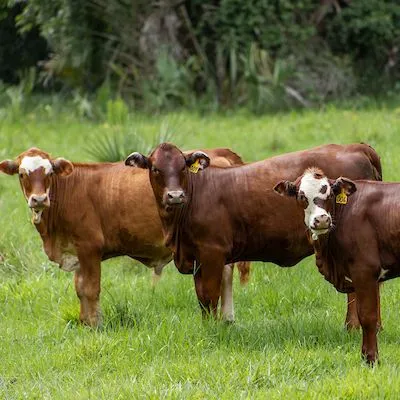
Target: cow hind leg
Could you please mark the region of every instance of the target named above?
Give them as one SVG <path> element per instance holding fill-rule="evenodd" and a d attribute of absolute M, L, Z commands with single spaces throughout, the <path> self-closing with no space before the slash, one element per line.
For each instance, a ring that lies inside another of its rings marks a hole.
<path fill-rule="evenodd" d="M 233 291 L 233 272 L 234 264 L 228 264 L 224 266 L 223 272 L 222 283 L 221 308 L 221 312 L 223 320 L 230 323 L 234 322 L 234 314 Z"/>
<path fill-rule="evenodd" d="M 152 269 L 152 287 L 155 288 L 161 278 L 162 271 L 165 265 L 164 263 L 160 265 L 158 265 Z"/>
<path fill-rule="evenodd" d="M 75 272 L 75 286 L 77 295 L 80 301 L 80 318 L 81 322 L 95 328 L 101 324 L 101 315 L 99 303 L 101 274 L 100 257 L 87 253 L 80 256 L 78 255 L 80 262 L 80 269 Z"/>

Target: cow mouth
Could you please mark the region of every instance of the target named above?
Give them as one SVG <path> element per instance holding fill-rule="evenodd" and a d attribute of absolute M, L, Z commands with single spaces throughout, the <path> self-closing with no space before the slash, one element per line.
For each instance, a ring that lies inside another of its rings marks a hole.
<path fill-rule="evenodd" d="M 30 207 L 32 214 L 32 223 L 35 224 L 39 224 L 41 221 L 43 211 L 47 208 L 48 208 L 48 206 L 42 205 L 43 206 Z"/>
<path fill-rule="evenodd" d="M 170 212 L 174 210 L 179 209 L 184 205 L 185 201 L 180 201 L 176 202 L 167 202 L 165 205 L 165 210 L 168 212 Z"/>
<path fill-rule="evenodd" d="M 326 228 L 323 228 L 319 229 L 311 227 L 310 230 L 312 234 L 312 238 L 314 241 L 318 239 L 318 236 L 326 234 L 330 231 L 330 227 Z"/>

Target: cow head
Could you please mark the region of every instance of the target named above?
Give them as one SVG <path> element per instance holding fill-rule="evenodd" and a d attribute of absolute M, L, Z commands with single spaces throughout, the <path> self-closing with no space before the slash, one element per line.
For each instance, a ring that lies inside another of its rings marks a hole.
<path fill-rule="evenodd" d="M 332 227 L 332 210 L 335 203 L 333 198 L 335 197 L 337 203 L 339 196 L 347 202 L 347 197 L 356 192 L 356 186 L 354 182 L 342 176 L 334 181 L 328 179 L 320 169 L 316 168 L 308 168 L 295 182 L 281 181 L 274 187 L 274 191 L 281 195 L 295 198 L 303 206 L 305 214 L 304 221 L 307 227 L 311 231 L 313 240 L 317 240 L 319 235 L 327 233 Z"/>
<path fill-rule="evenodd" d="M 188 173 L 196 173 L 203 170 L 209 166 L 210 160 L 207 154 L 201 151 L 197 151 L 184 155 L 175 145 L 168 143 L 162 143 L 148 157 L 136 152 L 129 155 L 125 161 L 125 165 L 147 169 L 149 170 L 150 181 L 156 198 L 161 207 L 168 211 L 172 210 L 176 207 L 180 206 L 186 202 L 186 196 L 188 177 Z"/>
<path fill-rule="evenodd" d="M 32 211 L 33 217 L 33 221 L 36 225 L 40 223 L 43 210 L 50 207 L 50 199 L 49 195 L 50 191 L 51 177 L 54 173 L 60 176 L 68 176 L 73 170 L 73 165 L 68 161 L 62 158 L 51 159 L 49 154 L 37 148 L 32 148 L 20 154 L 15 160 L 5 160 L 0 163 L 0 171 L 10 175 L 18 174 L 21 187 L 29 207 Z"/>

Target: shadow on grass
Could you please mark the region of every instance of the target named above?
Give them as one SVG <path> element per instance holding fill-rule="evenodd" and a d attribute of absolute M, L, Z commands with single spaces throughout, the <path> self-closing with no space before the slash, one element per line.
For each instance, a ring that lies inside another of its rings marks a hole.
<path fill-rule="evenodd" d="M 102 322 L 100 326 L 95 328 L 86 327 L 91 330 L 95 331 L 116 331 L 120 329 L 137 329 L 144 316 L 134 310 L 132 306 L 129 302 L 119 302 L 112 305 L 106 306 L 102 314 Z M 80 322 L 79 315 L 72 311 L 68 311 L 63 314 L 62 318 L 66 323 L 66 329 L 71 329 L 85 325 Z"/>

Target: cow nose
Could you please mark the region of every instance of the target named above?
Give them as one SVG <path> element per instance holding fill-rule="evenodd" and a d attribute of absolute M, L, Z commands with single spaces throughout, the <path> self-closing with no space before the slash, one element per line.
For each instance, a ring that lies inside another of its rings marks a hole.
<path fill-rule="evenodd" d="M 184 192 L 181 190 L 177 190 L 175 191 L 169 191 L 167 194 L 167 203 L 171 205 L 172 204 L 180 204 L 184 202 L 185 196 Z"/>
<path fill-rule="evenodd" d="M 319 215 L 314 218 L 314 227 L 317 229 L 327 229 L 330 227 L 331 223 L 331 218 L 330 216 L 326 214 L 321 214 L 323 215 Z"/>
<path fill-rule="evenodd" d="M 32 195 L 30 199 L 30 205 L 32 208 L 39 207 L 46 205 L 48 204 L 46 204 L 48 200 L 48 195 L 46 194 L 42 194 L 44 195 Z"/>

